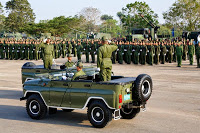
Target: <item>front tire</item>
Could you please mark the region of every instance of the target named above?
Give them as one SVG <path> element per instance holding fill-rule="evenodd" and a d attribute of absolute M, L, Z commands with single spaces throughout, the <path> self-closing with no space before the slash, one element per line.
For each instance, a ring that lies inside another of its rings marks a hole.
<path fill-rule="evenodd" d="M 37 120 L 41 119 L 45 117 L 47 113 L 47 108 L 40 96 L 36 94 L 34 94 L 29 97 L 28 98 L 26 104 L 26 109 L 29 116 L 33 119 L 37 119 Z"/>
<path fill-rule="evenodd" d="M 135 117 L 140 111 L 140 108 L 129 108 L 131 109 L 126 108 L 122 108 L 120 111 L 120 113 L 124 120 L 125 119 L 131 119 Z"/>
<path fill-rule="evenodd" d="M 88 108 L 88 113 L 87 111 L 88 118 L 90 122 L 94 127 L 98 128 L 102 128 L 106 126 L 112 119 L 112 113 L 110 109 L 101 101 L 95 101 L 93 102 L 92 102 Z"/>

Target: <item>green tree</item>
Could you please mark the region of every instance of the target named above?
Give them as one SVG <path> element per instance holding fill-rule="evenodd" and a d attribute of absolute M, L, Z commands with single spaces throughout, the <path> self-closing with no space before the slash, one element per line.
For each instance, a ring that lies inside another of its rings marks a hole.
<path fill-rule="evenodd" d="M 0 1 L 0 30 L 1 32 L 4 28 L 4 24 L 3 23 L 5 19 L 3 7 Z"/>
<path fill-rule="evenodd" d="M 121 29 L 119 25 L 117 25 L 117 21 L 113 19 L 109 19 L 105 21 L 100 25 L 101 29 L 100 27 L 100 32 L 107 33 L 111 34 L 112 37 L 118 37 L 119 33 L 121 33 Z"/>
<path fill-rule="evenodd" d="M 26 28 L 27 24 L 32 23 L 35 21 L 35 14 L 34 14 L 30 4 L 27 0 L 11 0 L 6 3 L 6 7 L 5 7 L 8 13 L 9 13 L 5 20 L 5 24 L 7 29 L 8 30 L 16 32 L 16 31 L 21 32 Z"/>
<path fill-rule="evenodd" d="M 111 19 L 113 19 L 113 16 L 111 16 L 106 14 L 101 16 L 101 20 L 104 21 Z"/>
<path fill-rule="evenodd" d="M 165 19 L 166 25 L 167 23 L 169 27 L 173 27 L 184 30 L 188 30 L 191 31 L 196 30 L 200 28 L 200 4 L 199 0 L 177 0 L 170 8 L 169 10 L 163 13 L 163 18 Z"/>
<path fill-rule="evenodd" d="M 150 27 L 149 24 L 140 16 L 142 15 L 150 22 L 156 25 L 158 24 L 158 19 L 157 21 L 158 16 L 149 6 L 146 2 L 139 2 L 137 1 L 134 3 L 127 4 L 125 8 L 122 8 L 122 11 L 117 13 L 117 15 L 119 18 L 122 24 L 128 31 L 129 32 L 131 32 L 132 28 L 145 28 Z"/>
<path fill-rule="evenodd" d="M 64 16 L 58 16 L 60 17 L 56 17 L 51 20 L 42 20 L 38 23 L 30 23 L 26 26 L 25 31 L 30 34 L 35 34 L 33 35 L 38 36 L 42 33 L 51 33 L 51 35 L 56 36 L 61 36 L 65 33 L 74 32 L 74 30 L 77 30 L 77 32 L 80 24 L 81 24 L 82 20 L 83 19 L 76 16 L 74 17 L 67 17 L 67 18 Z"/>

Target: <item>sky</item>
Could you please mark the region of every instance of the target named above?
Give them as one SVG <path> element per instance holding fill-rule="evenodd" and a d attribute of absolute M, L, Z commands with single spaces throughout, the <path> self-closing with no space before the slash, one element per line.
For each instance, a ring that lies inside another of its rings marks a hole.
<path fill-rule="evenodd" d="M 165 22 L 163 18 L 162 13 L 170 9 L 168 8 L 177 0 L 28 0 L 31 5 L 31 7 L 36 15 L 36 22 L 39 22 L 39 20 L 43 20 L 52 19 L 59 16 L 63 15 L 67 17 L 69 16 L 73 16 L 79 13 L 83 8 L 88 7 L 98 8 L 101 12 L 102 16 L 103 14 L 107 14 L 113 16 L 115 17 L 113 18 L 118 20 L 117 13 L 117 12 L 121 11 L 123 7 L 130 3 L 134 3 L 136 1 L 145 1 L 155 13 L 157 13 L 159 17 L 159 23 L 161 23 L 161 24 Z M 4 7 L 5 3 L 10 0 L 0 0 L 0 1 Z"/>

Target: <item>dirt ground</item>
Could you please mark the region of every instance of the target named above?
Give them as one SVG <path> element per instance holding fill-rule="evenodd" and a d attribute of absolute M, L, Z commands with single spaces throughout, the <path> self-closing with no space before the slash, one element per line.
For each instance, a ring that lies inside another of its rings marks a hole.
<path fill-rule="evenodd" d="M 115 121 L 114 120 L 106 127 L 102 129 L 96 129 L 92 127 L 87 118 L 86 110 L 76 110 L 70 113 L 63 112 L 60 110 L 55 115 L 48 115 L 44 120 L 33 120 L 27 115 L 25 107 L 25 101 L 19 101 L 19 98 L 22 97 L 21 70 L 22 65 L 27 61 L 4 60 L 0 60 L 0 133 L 64 133 L 68 132 L 69 133 L 75 132 L 88 133 L 99 132 L 104 133 L 116 133 L 120 132 L 122 133 L 127 132 L 131 133 L 135 132 L 140 133 L 200 133 L 200 68 L 196 68 L 196 61 L 193 66 L 190 66 L 188 61 L 184 61 L 181 68 L 176 67 L 176 63 L 150 66 L 148 65 L 143 66 L 139 65 L 129 65 L 125 64 L 121 65 L 117 64 L 113 64 L 113 71 L 115 75 L 121 75 L 131 77 L 136 77 L 140 74 L 149 74 L 153 80 L 153 93 L 147 104 L 147 111 L 143 112 L 141 111 L 134 119 L 128 120 L 123 119 Z M 56 59 L 57 64 L 63 64 L 67 59 Z M 32 61 L 36 64 L 42 64 L 42 60 L 38 61 Z M 85 57 L 83 57 L 83 61 L 85 61 Z M 91 64 L 83 64 L 87 66 Z M 76 58 L 72 59 L 76 61 Z"/>

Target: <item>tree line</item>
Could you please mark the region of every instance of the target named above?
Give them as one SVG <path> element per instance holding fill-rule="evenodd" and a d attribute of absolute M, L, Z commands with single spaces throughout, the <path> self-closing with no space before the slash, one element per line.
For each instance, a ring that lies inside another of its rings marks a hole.
<path fill-rule="evenodd" d="M 73 16 L 59 16 L 54 18 L 50 20 L 42 20 L 41 19 L 39 23 L 35 23 L 36 16 L 28 0 L 11 0 L 6 3 L 5 7 L 3 7 L 0 1 L 0 31 L 13 32 L 24 32 L 31 35 L 38 36 L 42 33 L 50 33 L 54 36 L 62 36 L 68 34 L 73 34 L 78 33 L 84 37 L 87 33 L 96 32 L 110 33 L 114 37 L 121 37 L 130 33 L 133 28 L 146 28 L 150 27 L 148 23 L 141 17 L 141 15 L 145 18 L 151 23 L 155 25 L 161 25 L 160 32 L 166 31 L 170 34 L 172 27 L 179 31 L 185 30 L 189 31 L 200 30 L 200 2 L 197 0 L 177 0 L 169 9 L 169 10 L 163 13 L 163 17 L 165 20 L 165 24 L 159 24 L 158 20 L 158 16 L 149 6 L 146 2 L 137 2 L 128 4 L 120 10 L 117 14 L 119 18 L 120 22 L 114 19 L 113 20 L 113 16 L 107 14 L 101 15 L 101 11 L 97 8 L 89 7 L 83 8 L 77 15 Z M 9 15 L 4 16 L 6 12 Z"/>

